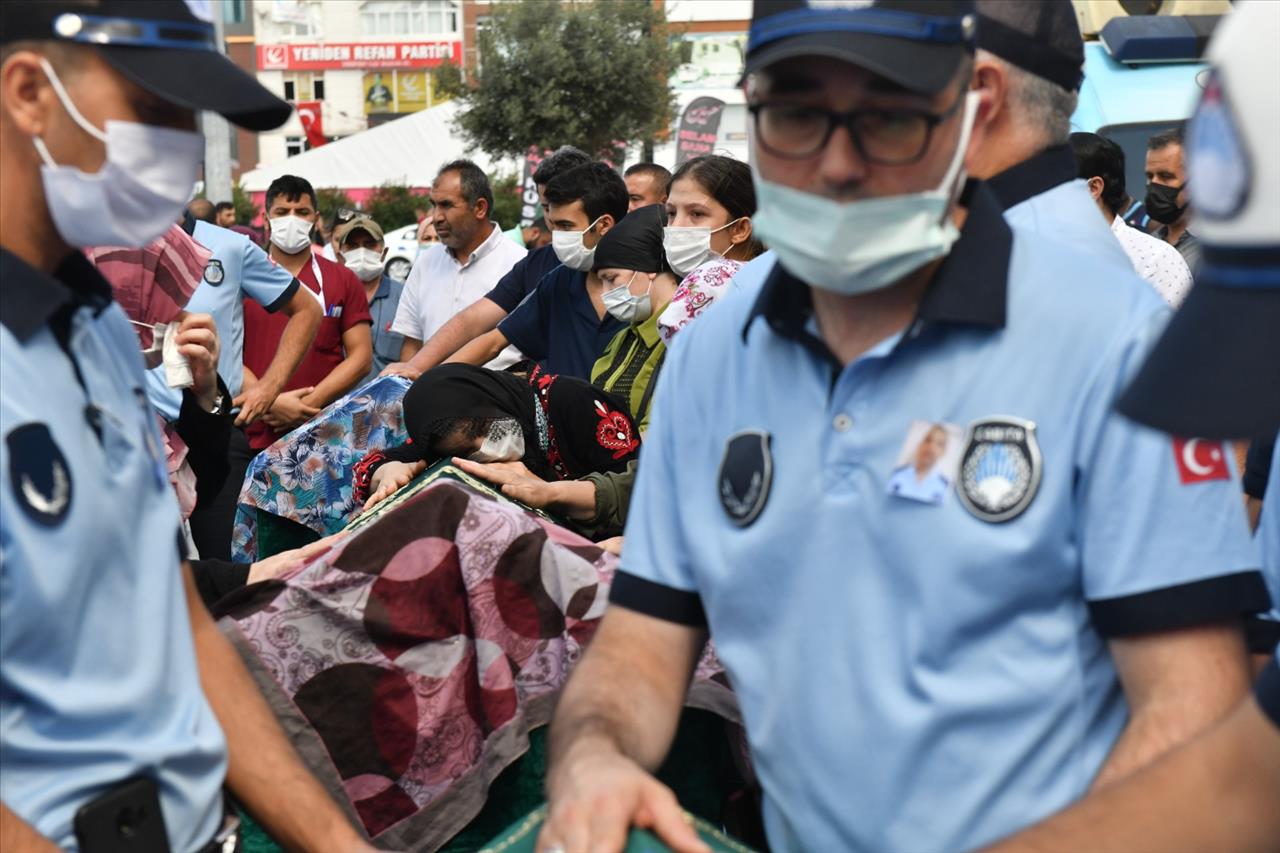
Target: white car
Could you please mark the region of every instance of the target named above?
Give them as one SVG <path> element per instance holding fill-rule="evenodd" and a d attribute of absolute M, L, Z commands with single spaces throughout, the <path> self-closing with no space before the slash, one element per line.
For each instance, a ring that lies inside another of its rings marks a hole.
<path fill-rule="evenodd" d="M 402 282 L 406 280 L 419 250 L 416 237 L 417 227 L 416 223 L 389 231 L 384 233 L 384 244 L 387 252 L 383 270 L 388 276 Z"/>

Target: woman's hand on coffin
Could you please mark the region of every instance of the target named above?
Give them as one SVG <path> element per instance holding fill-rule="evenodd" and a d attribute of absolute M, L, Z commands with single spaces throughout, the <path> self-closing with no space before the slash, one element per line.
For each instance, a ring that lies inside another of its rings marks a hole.
<path fill-rule="evenodd" d="M 344 535 L 336 533 L 300 548 L 282 552 L 252 564 L 247 580 L 249 584 L 280 577 L 300 568 L 318 555 L 327 551 Z"/>
<path fill-rule="evenodd" d="M 426 469 L 426 461 L 407 463 L 396 461 L 388 461 L 379 466 L 372 476 L 370 483 L 371 495 L 362 508 L 366 510 L 386 499 L 409 483 Z"/>

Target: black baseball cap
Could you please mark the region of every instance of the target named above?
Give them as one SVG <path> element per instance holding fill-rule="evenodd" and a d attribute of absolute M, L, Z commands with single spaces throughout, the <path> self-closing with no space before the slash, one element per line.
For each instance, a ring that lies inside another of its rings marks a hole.
<path fill-rule="evenodd" d="M 931 95 L 940 92 L 952 80 L 962 61 L 974 51 L 977 23 L 973 0 L 755 0 L 750 28 L 744 75 L 749 75 L 779 61 L 798 56 L 822 56 L 843 60 L 862 67 L 911 91 Z"/>
<path fill-rule="evenodd" d="M 293 109 L 218 51 L 209 0 L 3 0 L 0 4 L 0 45 L 21 41 L 50 41 L 90 45 L 121 74 L 161 99 L 185 108 L 216 112 L 243 128 L 260 131 L 276 128 L 288 119 Z"/>
<path fill-rule="evenodd" d="M 977 46 L 1028 72 L 1051 82 L 1070 92 L 1078 91 L 1083 78 L 1084 55 L 1083 42 L 1074 6 L 1069 0 L 1036 0 L 1032 2 L 1011 2 L 1007 0 L 977 0 L 978 23 Z"/>

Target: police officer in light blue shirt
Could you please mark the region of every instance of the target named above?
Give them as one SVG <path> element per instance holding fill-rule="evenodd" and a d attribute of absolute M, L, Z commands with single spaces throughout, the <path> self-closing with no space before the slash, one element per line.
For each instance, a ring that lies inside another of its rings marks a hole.
<path fill-rule="evenodd" d="M 1179 433 L 1225 438 L 1272 435 L 1280 427 L 1280 231 L 1280 209 L 1274 203 L 1280 188 L 1280 161 L 1259 162 L 1242 154 L 1266 148 L 1280 126 L 1280 107 L 1271 82 L 1280 77 L 1280 55 L 1274 49 L 1280 34 L 1280 6 L 1270 2 L 1241 2 L 1216 29 L 1206 56 L 1214 66 L 1202 84 L 1205 91 L 1188 127 L 1189 184 L 1199 220 L 1208 223 L 1201 276 L 1118 406 L 1141 423 Z M 1050 850 L 1212 850 L 1227 853 L 1276 849 L 1280 828 L 1280 651 L 1259 646 L 1264 667 L 1251 696 L 1209 731 L 1122 782 L 1102 788 L 1077 805 L 998 846 L 992 853 L 1027 853 Z M 1280 469 L 1273 464 L 1259 532 L 1265 569 L 1273 580 L 1280 575 Z"/>
<path fill-rule="evenodd" d="M 968 158 L 969 174 L 985 179 L 1012 224 L 1112 262 L 1118 271 L 1132 272 L 1134 268 L 1089 195 L 1086 183 L 1078 178 L 1074 155 L 1068 143 L 1071 123 L 1083 77 L 1084 48 L 1074 7 L 1068 2 L 1010 2 L 1006 0 L 977 0 L 978 25 L 975 85 L 993 104 L 979 120 L 988 141 Z M 1135 281 L 1129 275 L 1124 284 Z"/>
<path fill-rule="evenodd" d="M 951 486 L 951 480 L 941 469 L 940 464 L 947 450 L 947 434 L 944 426 L 936 424 L 929 427 L 916 446 L 911 462 L 896 469 L 889 480 L 888 491 L 892 495 L 935 505 L 942 503 Z"/>
<path fill-rule="evenodd" d="M 1120 418 L 1112 405 L 1169 311 L 1145 285 L 1115 287 L 1106 262 L 1008 225 L 988 190 L 963 180 L 959 164 L 984 140 L 970 133 L 983 96 L 970 91 L 974 24 L 971 2 L 814 4 L 757 3 L 748 42 L 746 87 L 759 208 L 752 224 L 777 257 L 761 284 L 725 301 L 675 342 L 659 383 L 609 610 L 560 700 L 550 737 L 549 816 L 540 840 L 546 849 L 613 849 L 628 820 L 652 827 L 674 846 L 696 847 L 668 791 L 647 774 L 662 761 L 698 653 L 709 632 L 737 697 L 764 797 L 765 830 L 771 850 L 926 851 L 973 848 L 1051 813 L 1214 721 L 1248 691 L 1240 618 L 1269 604 L 1224 448 L 1200 442 L 1187 457 L 1173 438 Z M 951 497 L 936 505 L 900 499 L 886 490 L 913 422 L 953 426 L 963 435 Z"/>
<path fill-rule="evenodd" d="M 321 313 L 318 304 L 291 274 L 273 262 L 263 250 L 242 234 L 188 216 L 183 225 L 197 242 L 214 252 L 204 270 L 203 279 L 186 306 L 187 312 L 212 314 L 219 337 L 219 372 L 231 397 L 223 403 L 240 407 L 228 447 L 228 474 L 221 489 L 206 501 L 202 501 L 190 518 L 192 537 L 200 557 L 229 560 L 235 509 L 247 467 L 254 454 L 242 429 L 269 410 L 277 394 L 305 356 L 318 327 Z M 270 312 L 282 311 L 291 317 L 281 338 L 281 344 L 270 367 L 247 392 L 244 388 L 244 336 L 243 305 L 246 298 L 256 301 Z M 146 393 L 153 406 L 170 422 L 179 418 L 181 392 L 168 386 L 162 365 L 146 373 Z"/>
<path fill-rule="evenodd" d="M 299 283 L 290 273 L 272 262 L 267 254 L 244 235 L 201 220 L 193 220 L 184 225 L 194 239 L 213 253 L 205 268 L 202 282 L 196 289 L 186 307 L 187 312 L 212 314 L 219 336 L 219 374 L 223 379 L 232 398 L 240 397 L 243 381 L 243 299 L 252 299 L 270 311 L 281 310 L 291 315 L 315 304 L 304 296 L 296 300 Z M 180 411 L 181 393 L 167 385 L 162 366 L 149 372 L 147 379 L 147 393 L 154 406 L 168 421 L 176 420 Z M 297 323 L 302 355 L 306 352 L 305 322 Z M 287 377 L 297 365 L 281 365 Z M 286 353 L 295 349 L 281 348 Z"/>
<path fill-rule="evenodd" d="M 106 282 L 82 255 L 82 246 L 146 246 L 176 222 L 196 176 L 205 145 L 194 129 L 196 110 L 212 109 L 250 129 L 267 130 L 285 122 L 291 109 L 220 55 L 207 5 L 101 0 L 95 4 L 10 0 L 0 5 L 0 177 L 7 214 L 0 235 L 0 670 L 0 836 L 5 850 L 168 850 L 205 853 L 234 847 L 235 816 L 225 808 L 224 781 L 285 845 L 302 849 L 367 850 L 344 816 L 302 766 L 234 651 L 200 604 L 180 552 L 179 516 L 153 411 L 147 400 L 138 339 Z"/>

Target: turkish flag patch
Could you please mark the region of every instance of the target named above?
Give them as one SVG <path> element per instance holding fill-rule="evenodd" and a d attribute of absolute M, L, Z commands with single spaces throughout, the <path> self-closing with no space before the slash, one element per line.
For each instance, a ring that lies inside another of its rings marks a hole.
<path fill-rule="evenodd" d="M 1174 453 L 1181 483 L 1185 485 L 1216 480 L 1229 480 L 1230 476 L 1223 443 L 1195 438 L 1173 438 Z"/>

